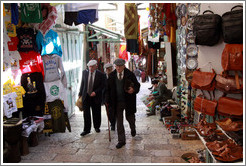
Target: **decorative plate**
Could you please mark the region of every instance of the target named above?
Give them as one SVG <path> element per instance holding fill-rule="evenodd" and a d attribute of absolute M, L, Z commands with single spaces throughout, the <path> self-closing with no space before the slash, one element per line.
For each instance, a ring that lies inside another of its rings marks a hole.
<path fill-rule="evenodd" d="M 186 24 L 187 19 L 185 18 L 187 17 L 183 16 L 181 18 L 181 22 L 182 26 L 185 26 Z"/>
<path fill-rule="evenodd" d="M 193 33 L 193 31 L 191 31 L 187 34 L 186 39 L 186 41 L 189 43 L 194 44 L 195 42 L 195 37 Z"/>
<path fill-rule="evenodd" d="M 187 68 L 193 70 L 191 69 L 196 69 L 198 65 L 198 62 L 196 58 L 188 58 L 186 61 L 186 66 Z"/>
<path fill-rule="evenodd" d="M 187 8 L 185 4 L 182 4 L 180 7 L 180 12 L 181 16 L 185 16 L 187 13 Z"/>
<path fill-rule="evenodd" d="M 196 56 L 198 52 L 198 49 L 196 45 L 194 44 L 190 44 L 189 46 L 188 44 L 186 51 L 187 55 L 192 56 Z"/>
<path fill-rule="evenodd" d="M 188 10 L 187 13 L 189 16 L 195 16 L 199 14 L 200 10 L 200 4 L 198 3 L 189 3 L 187 9 Z"/>
<path fill-rule="evenodd" d="M 187 21 L 187 29 L 189 30 L 193 30 L 193 25 L 194 19 L 193 18 L 189 18 Z"/>

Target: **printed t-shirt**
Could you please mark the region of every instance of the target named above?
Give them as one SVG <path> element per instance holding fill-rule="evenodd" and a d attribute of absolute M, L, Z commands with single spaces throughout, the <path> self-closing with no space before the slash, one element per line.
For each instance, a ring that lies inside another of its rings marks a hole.
<path fill-rule="evenodd" d="M 17 96 L 16 98 L 16 102 L 17 108 L 22 108 L 23 106 L 23 96 L 26 92 L 22 86 L 13 86 L 12 89 L 13 92 L 16 92 Z"/>
<path fill-rule="evenodd" d="M 17 112 L 16 100 L 15 100 L 17 96 L 15 92 L 11 93 L 8 94 L 4 95 L 3 96 L 3 104 L 4 114 L 7 118 L 11 118 L 12 117 L 12 113 L 15 112 Z"/>

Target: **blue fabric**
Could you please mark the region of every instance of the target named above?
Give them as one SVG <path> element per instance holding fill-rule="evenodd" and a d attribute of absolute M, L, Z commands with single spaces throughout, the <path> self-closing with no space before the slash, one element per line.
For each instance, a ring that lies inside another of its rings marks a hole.
<path fill-rule="evenodd" d="M 15 25 L 17 25 L 19 20 L 19 19 L 18 4 L 16 3 L 11 3 L 11 23 Z"/>
<path fill-rule="evenodd" d="M 58 35 L 57 32 L 53 31 L 54 30 L 49 30 L 49 31 L 45 36 L 45 37 L 42 35 L 40 31 L 38 31 L 38 33 L 36 37 L 36 41 L 38 48 L 38 49 L 40 52 L 41 56 L 45 55 L 56 54 L 62 57 L 62 50 L 60 40 Z"/>
<path fill-rule="evenodd" d="M 99 12 L 95 9 L 90 9 L 86 10 L 82 10 L 78 12 L 77 21 L 79 24 L 84 23 L 84 24 L 88 24 L 90 22 L 91 24 L 97 21 L 98 21 L 98 13 L 96 12 Z"/>

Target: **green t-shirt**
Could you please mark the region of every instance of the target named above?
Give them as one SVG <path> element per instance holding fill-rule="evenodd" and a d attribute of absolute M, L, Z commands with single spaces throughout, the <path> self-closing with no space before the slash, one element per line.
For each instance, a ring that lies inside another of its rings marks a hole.
<path fill-rule="evenodd" d="M 43 20 L 41 9 L 41 4 L 39 3 L 21 3 L 21 21 L 27 23 L 41 23 Z"/>

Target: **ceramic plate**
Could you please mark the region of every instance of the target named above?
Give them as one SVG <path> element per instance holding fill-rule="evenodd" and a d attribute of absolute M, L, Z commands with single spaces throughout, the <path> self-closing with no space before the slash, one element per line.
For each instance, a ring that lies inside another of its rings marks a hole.
<path fill-rule="evenodd" d="M 198 3 L 189 3 L 187 9 L 187 14 L 190 16 L 195 16 L 199 14 L 200 10 L 200 4 Z"/>
<path fill-rule="evenodd" d="M 185 26 L 186 24 L 186 20 L 187 20 L 185 16 L 182 16 L 181 18 L 181 22 L 182 26 Z"/>
<path fill-rule="evenodd" d="M 187 8 L 185 4 L 182 4 L 180 7 L 180 12 L 181 16 L 185 16 L 187 13 Z"/>
<path fill-rule="evenodd" d="M 186 41 L 191 44 L 194 44 L 195 42 L 195 37 L 193 33 L 193 31 L 191 31 L 187 34 L 186 39 Z"/>
<path fill-rule="evenodd" d="M 197 46 L 195 44 L 191 44 L 187 46 L 186 52 L 188 56 L 196 56 L 198 51 Z"/>
<path fill-rule="evenodd" d="M 188 58 L 186 61 L 186 66 L 187 68 L 193 70 L 191 69 L 196 69 L 198 65 L 197 59 L 195 58 Z"/>
<path fill-rule="evenodd" d="M 193 18 L 189 18 L 187 21 L 187 29 L 189 30 L 193 30 L 193 25 L 194 19 Z"/>

